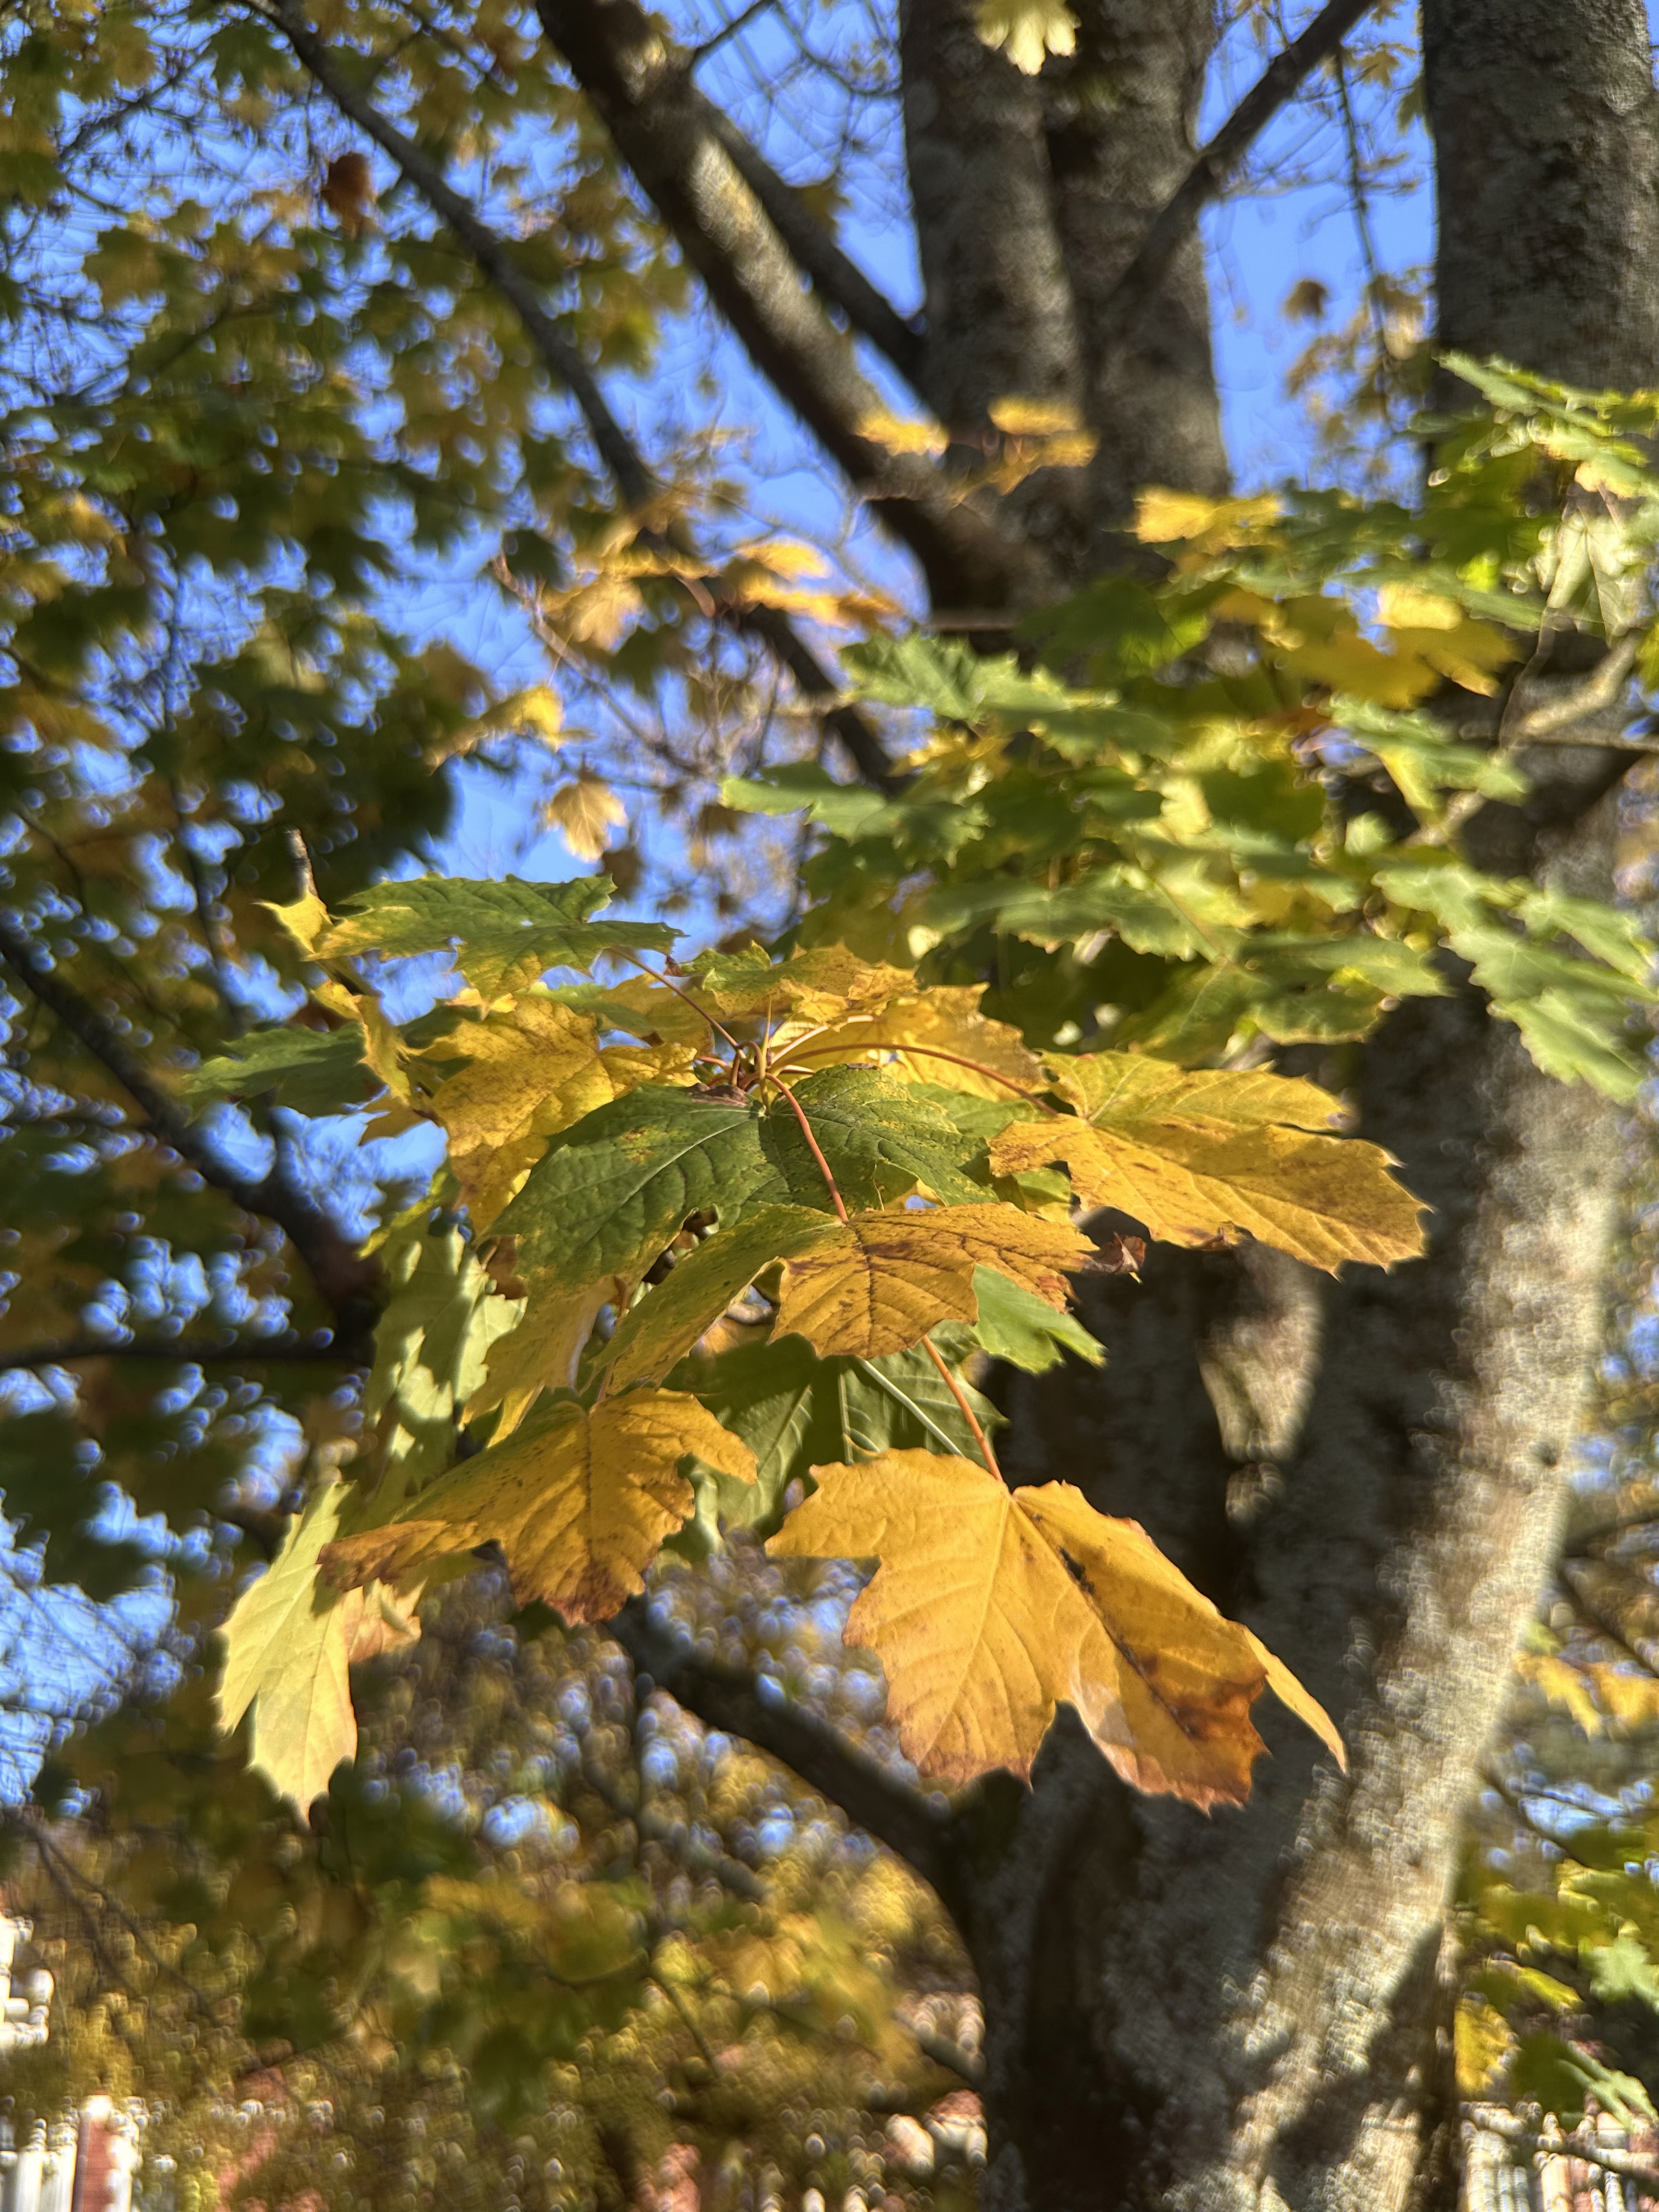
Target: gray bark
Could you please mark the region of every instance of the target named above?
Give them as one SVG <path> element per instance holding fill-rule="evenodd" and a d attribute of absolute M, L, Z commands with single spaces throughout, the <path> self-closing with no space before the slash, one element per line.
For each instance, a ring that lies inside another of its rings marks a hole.
<path fill-rule="evenodd" d="M 1095 558 L 1110 557 L 1110 532 L 1130 515 L 1139 490 L 1158 484 L 1220 494 L 1227 483 L 1211 356 L 1209 299 L 1201 243 L 1194 234 L 1178 250 L 1154 297 L 1126 332 L 1113 293 L 1163 208 L 1179 189 L 1194 160 L 1196 112 L 1215 33 L 1213 0 L 1091 0 L 1079 9 L 1077 52 L 1044 73 L 1048 141 L 1061 242 L 1086 356 L 1088 418 L 1100 440 L 1088 487 Z"/>
<path fill-rule="evenodd" d="M 1646 14 L 1639 0 L 1422 0 L 1425 103 L 1435 147 L 1439 237 L 1437 265 L 1439 335 L 1449 347 L 1499 356 L 1585 386 L 1632 387 L 1650 380 L 1659 350 L 1659 290 L 1651 279 L 1659 250 L 1659 155 Z"/>

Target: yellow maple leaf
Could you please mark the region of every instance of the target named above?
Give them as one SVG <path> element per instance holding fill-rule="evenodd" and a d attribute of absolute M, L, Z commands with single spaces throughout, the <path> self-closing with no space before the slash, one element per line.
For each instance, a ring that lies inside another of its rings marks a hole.
<path fill-rule="evenodd" d="M 228 1735 L 249 1714 L 249 1764 L 303 1812 L 325 1791 L 336 1766 L 356 1754 L 358 1733 L 349 1692 L 349 1666 L 418 1637 L 418 1624 L 380 1582 L 343 1593 L 318 1578 L 319 1555 L 335 1533 L 345 1491 L 337 1482 L 319 1486 L 290 1528 L 276 1560 L 240 1596 L 221 1631 L 225 1660 L 216 1699 L 217 1723 Z"/>
<path fill-rule="evenodd" d="M 440 1083 L 431 1093 L 428 1109 L 448 1135 L 450 1158 L 475 1228 L 484 1228 L 502 1208 L 552 1135 L 615 1097 L 618 1087 L 597 1046 L 592 1018 L 550 1000 L 525 995 L 508 1010 L 464 1025 L 429 1048 L 434 1056 L 466 1061 L 461 1071 Z"/>
<path fill-rule="evenodd" d="M 971 1277 L 979 1265 L 996 1269 L 1060 1309 L 1066 1300 L 1064 1271 L 1076 1267 L 1090 1252 L 1088 1243 L 1071 1224 L 1042 1219 L 1001 1202 L 899 1212 L 862 1212 L 817 1240 L 812 1250 L 785 1261 L 775 1334 L 804 1335 L 821 1357 L 878 1358 L 911 1347 L 942 1320 L 974 1321 L 979 1310 Z"/>
<path fill-rule="evenodd" d="M 568 1401 L 557 1401 L 412 1500 L 398 1520 L 326 1545 L 322 1554 L 325 1571 L 341 1583 L 406 1581 L 432 1564 L 494 1541 L 501 1547 L 519 1602 L 539 1598 L 572 1623 L 607 1620 L 643 1587 L 642 1577 L 665 1536 L 684 1524 L 693 1509 L 694 1493 L 679 1465 L 690 1454 L 741 1481 L 755 1480 L 754 1455 L 692 1396 L 645 1388 L 605 1401 L 592 1411 Z"/>
<path fill-rule="evenodd" d="M 1471 2100 L 1488 2093 L 1499 2081 L 1505 2065 L 1518 2047 L 1518 2039 L 1496 2008 L 1484 1996 L 1470 1994 L 1460 1998 L 1454 2018 L 1454 2045 L 1456 2084 L 1459 2096 Z"/>
<path fill-rule="evenodd" d="M 984 984 L 902 993 L 868 1012 L 859 1012 L 825 1029 L 799 1028 L 780 1033 L 774 1062 L 815 1068 L 867 1060 L 883 1065 L 900 1079 L 938 1085 L 975 1096 L 1000 1100 L 1046 1087 L 1042 1065 L 1012 1025 L 986 1017 L 978 1011 Z"/>
<path fill-rule="evenodd" d="M 757 959 L 750 967 L 726 963 L 718 972 L 718 980 L 696 976 L 682 987 L 712 1013 L 726 1019 L 792 1016 L 793 1024 L 824 1024 L 853 1013 L 874 1013 L 898 994 L 915 992 L 915 978 L 911 971 L 865 960 L 837 943 L 797 952 L 776 964 Z"/>
<path fill-rule="evenodd" d="M 1075 21 L 1066 0 L 981 0 L 976 14 L 979 36 L 986 45 L 1001 47 L 1018 70 L 1029 76 L 1039 73 L 1048 53 L 1068 55 L 1075 47 Z"/>
<path fill-rule="evenodd" d="M 1153 1546 L 1138 1523 L 1101 1516 L 1068 1484 L 1016 1490 L 964 1459 L 908 1449 L 854 1465 L 814 1468 L 819 1487 L 767 1546 L 772 1554 L 878 1559 L 880 1569 L 851 1609 L 844 1640 L 878 1654 L 889 1680 L 889 1710 L 906 1753 L 925 1773 L 960 1784 L 999 1765 L 1026 1775 L 1060 1703 L 1071 1703 L 1116 1771 L 1139 1789 L 1176 1795 L 1202 1807 L 1247 1798 L 1253 1761 L 1263 1747 L 1249 1712 L 1264 1687 L 1293 1688 L 1296 1710 L 1341 1758 L 1340 1737 L 1321 1708 L 1243 1627 L 1225 1620 Z"/>
<path fill-rule="evenodd" d="M 1060 1086 L 1079 1114 L 1014 1123 L 991 1140 L 993 1171 L 1011 1176 L 1060 1161 L 1086 1205 L 1114 1206 L 1143 1223 L 1154 1238 L 1190 1245 L 1248 1234 L 1317 1267 L 1332 1271 L 1346 1259 L 1386 1266 L 1423 1250 L 1419 1202 L 1389 1174 L 1389 1155 L 1364 1141 L 1315 1133 L 1340 1113 L 1338 1102 L 1311 1085 L 1255 1073 L 1188 1071 L 1142 1054 L 1103 1054 L 1054 1064 Z"/>
<path fill-rule="evenodd" d="M 626 822 L 626 808 L 611 787 L 599 777 L 584 772 L 556 790 L 542 806 L 542 818 L 545 825 L 557 829 L 574 858 L 590 861 L 600 859 L 609 843 L 611 830 Z"/>
<path fill-rule="evenodd" d="M 1281 501 L 1272 493 L 1237 499 L 1214 497 L 1155 487 L 1140 494 L 1136 504 L 1134 534 L 1144 543 L 1163 544 L 1184 542 L 1198 551 L 1216 551 L 1246 542 L 1280 515 Z"/>

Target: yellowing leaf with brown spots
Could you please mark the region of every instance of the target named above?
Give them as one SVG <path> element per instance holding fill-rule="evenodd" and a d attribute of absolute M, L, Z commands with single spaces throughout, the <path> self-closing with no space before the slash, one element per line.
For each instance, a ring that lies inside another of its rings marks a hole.
<path fill-rule="evenodd" d="M 1338 1102 L 1310 1084 L 1257 1073 L 1188 1071 L 1148 1056 L 1109 1053 L 1054 1063 L 1059 1088 L 1078 1109 L 1076 1115 L 1012 1123 L 991 1140 L 994 1171 L 1008 1176 L 1061 1162 L 1086 1205 L 1113 1206 L 1143 1222 L 1156 1239 L 1194 1245 L 1247 1233 L 1322 1269 L 1349 1260 L 1388 1265 L 1423 1250 L 1419 1202 L 1389 1174 L 1390 1157 L 1376 1146 L 1322 1133 L 1340 1112 Z"/>
<path fill-rule="evenodd" d="M 933 1084 L 990 1099 L 1008 1100 L 1024 1091 L 1041 1091 L 1048 1082 L 1041 1063 L 1012 1026 L 985 1017 L 977 1010 L 985 985 L 938 988 L 895 997 L 875 1012 L 851 1017 L 818 1032 L 803 1028 L 793 1036 L 787 1030 L 779 1039 L 776 1056 L 781 1063 L 811 1069 L 868 1060 L 903 1079 Z"/>
<path fill-rule="evenodd" d="M 527 996 L 516 1000 L 510 1011 L 463 1025 L 433 1049 L 445 1060 L 465 1059 L 465 1066 L 435 1086 L 428 1106 L 448 1134 L 450 1158 L 475 1228 L 484 1228 L 503 1207 L 523 1176 L 544 1151 L 546 1139 L 615 1097 L 617 1088 L 597 1046 L 593 1019 L 552 1000 Z"/>
<path fill-rule="evenodd" d="M 679 1465 L 690 1454 L 742 1481 L 755 1480 L 751 1451 L 688 1395 L 647 1389 L 605 1401 L 591 1412 L 568 1401 L 556 1402 L 412 1500 L 398 1520 L 328 1545 L 323 1554 L 325 1571 L 337 1583 L 407 1580 L 435 1562 L 494 1541 L 502 1548 L 518 1601 L 540 1599 L 573 1622 L 607 1620 L 642 1588 L 642 1576 L 666 1536 L 683 1525 L 693 1509 L 694 1493 Z"/>
<path fill-rule="evenodd" d="M 1065 1270 L 1077 1267 L 1091 1251 L 1086 1239 L 1069 1224 L 1038 1218 L 1007 1204 L 992 1203 L 912 1212 L 860 1213 L 816 1242 L 811 1251 L 785 1261 L 775 1334 L 804 1335 L 821 1357 L 879 1358 L 913 1346 L 942 1320 L 974 1321 L 978 1310 L 972 1277 L 980 1265 L 996 1269 L 1060 1310 L 1066 1303 Z"/>
<path fill-rule="evenodd" d="M 960 1784 L 997 1766 L 1027 1774 L 1059 1703 L 1071 1703 L 1116 1771 L 1140 1790 L 1174 1795 L 1204 1808 L 1247 1798 L 1253 1761 L 1263 1748 L 1249 1710 L 1264 1688 L 1292 1689 L 1294 1707 L 1341 1759 L 1340 1741 L 1325 1713 L 1244 1628 L 1225 1620 L 1154 1547 L 1137 1523 L 1101 1516 L 1067 1484 L 1015 1491 L 965 1459 L 914 1450 L 889 1452 L 861 1464 L 814 1468 L 819 1486 L 767 1547 L 772 1554 L 878 1559 L 880 1569 L 851 1609 L 844 1638 L 879 1655 L 887 1675 L 890 1711 L 906 1753 L 927 1775 Z"/>

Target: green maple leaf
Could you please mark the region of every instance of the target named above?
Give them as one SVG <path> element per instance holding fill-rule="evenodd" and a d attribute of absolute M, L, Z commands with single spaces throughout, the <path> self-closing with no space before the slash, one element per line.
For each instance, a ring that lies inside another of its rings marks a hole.
<path fill-rule="evenodd" d="M 355 1023 L 328 1032 L 292 1025 L 257 1030 L 227 1042 L 223 1050 L 190 1073 L 184 1085 L 187 1097 L 243 1098 L 270 1094 L 278 1104 L 310 1115 L 340 1113 L 382 1088 L 363 1061 L 364 1035 L 360 1026 Z"/>
<path fill-rule="evenodd" d="M 468 981 L 488 1000 L 532 982 L 550 968 L 575 968 L 587 973 L 602 953 L 622 951 L 669 952 L 678 934 L 664 925 L 587 919 L 609 899 L 611 886 L 602 878 L 582 878 L 549 885 L 513 878 L 497 882 L 428 877 L 374 884 L 348 902 L 346 915 L 325 932 L 316 945 L 317 957 L 329 962 L 373 951 L 391 957 L 455 948 L 457 963 Z"/>
<path fill-rule="evenodd" d="M 728 1221 L 749 1206 L 789 1200 L 796 1195 L 762 1147 L 762 1115 L 755 1105 L 663 1086 L 645 1085 L 590 1114 L 554 1139 L 520 1191 L 494 1224 L 495 1233 L 516 1238 L 518 1267 L 527 1278 L 547 1276 L 561 1290 L 573 1291 L 610 1274 L 635 1277 L 693 1214 L 709 1213 Z M 820 1179 L 816 1195 L 822 1208 L 830 1203 Z"/>
<path fill-rule="evenodd" d="M 829 1069 L 795 1085 L 794 1093 L 849 1210 L 871 1209 L 891 1205 L 921 1184 L 946 1203 L 982 1203 L 987 1189 L 964 1172 L 966 1164 L 983 1151 L 982 1141 L 962 1130 L 939 1106 L 910 1086 L 873 1069 L 850 1066 Z M 778 1102 L 769 1109 L 765 1127 L 765 1148 L 799 1203 L 822 1204 L 826 1186 L 800 1127 L 786 1103 Z"/>
<path fill-rule="evenodd" d="M 728 1525 L 776 1526 L 789 1484 L 797 1479 L 810 1481 L 813 1466 L 860 1461 L 890 1449 L 924 1449 L 977 1458 L 973 1437 L 954 1395 L 922 1346 L 878 1359 L 819 1358 L 803 1338 L 790 1336 L 772 1344 L 740 1346 L 709 1361 L 687 1362 L 672 1376 L 676 1387 L 695 1392 L 722 1425 L 745 1443 L 755 1455 L 757 1478 L 752 1486 L 714 1477 L 719 1511 Z M 986 1398 L 966 1384 L 963 1392 L 988 1433 L 1003 1419 Z M 967 1331 L 949 1335 L 966 1349 Z"/>

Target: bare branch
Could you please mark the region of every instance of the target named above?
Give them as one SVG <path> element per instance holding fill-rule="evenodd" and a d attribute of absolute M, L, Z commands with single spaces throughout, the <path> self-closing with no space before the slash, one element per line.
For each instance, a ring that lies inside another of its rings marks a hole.
<path fill-rule="evenodd" d="M 233 1169 L 125 1045 L 112 1023 L 82 996 L 20 926 L 0 915 L 0 963 L 106 1071 L 142 1109 L 151 1132 L 244 1212 L 269 1219 L 282 1230 L 303 1261 L 337 1324 L 337 1356 L 363 1365 L 373 1358 L 369 1335 L 377 1307 L 378 1262 L 365 1257 L 316 1204 L 283 1174 L 280 1165 L 257 1182 Z"/>
<path fill-rule="evenodd" d="M 365 91 L 340 68 L 333 51 L 285 4 L 278 0 L 269 14 L 317 84 L 337 108 L 381 149 L 514 308 L 549 374 L 568 392 L 586 422 L 597 451 L 625 504 L 647 508 L 663 488 L 635 441 L 611 410 L 598 380 L 540 301 L 537 287 L 517 263 L 510 245 L 482 219 L 474 205 L 449 185 L 440 165 L 385 118 Z M 842 743 L 860 777 L 880 788 L 890 788 L 896 779 L 877 731 L 858 708 L 841 700 L 841 687 L 784 611 L 716 599 L 715 611 L 730 626 L 757 637 L 788 671 L 805 697 L 823 705 L 823 726 Z"/>
<path fill-rule="evenodd" d="M 824 300 L 844 313 L 853 328 L 878 349 L 918 392 L 922 392 L 927 347 L 921 331 L 898 312 L 811 212 L 800 192 L 769 165 L 758 150 L 714 104 L 695 91 L 688 97 L 706 110 L 708 125 L 800 267 Z"/>
<path fill-rule="evenodd" d="M 738 1735 L 783 1763 L 945 1895 L 952 1886 L 955 1856 L 951 1816 L 927 1796 L 896 1778 L 842 1738 L 832 1727 L 777 1692 L 763 1695 L 757 1676 L 702 1658 L 685 1638 L 653 1621 L 647 1602 L 635 1599 L 608 1625 L 608 1632 L 625 1649 L 635 1666 L 706 1724 Z"/>
<path fill-rule="evenodd" d="M 1103 302 L 1102 311 L 1116 314 L 1119 337 L 1127 337 L 1157 294 L 1173 259 L 1194 230 L 1202 210 L 1222 194 L 1244 155 L 1265 127 L 1296 93 L 1309 73 L 1331 58 L 1374 3 L 1375 0 L 1328 0 L 1328 3 L 1297 38 L 1282 49 L 1197 155 L 1179 187 L 1158 216 L 1129 264 Z"/>

